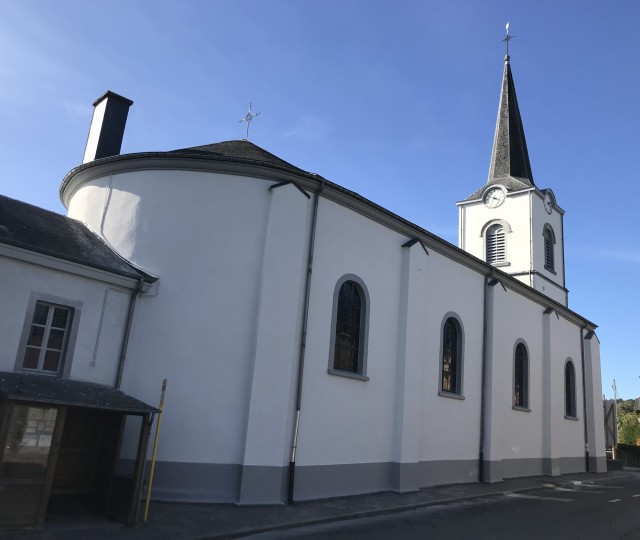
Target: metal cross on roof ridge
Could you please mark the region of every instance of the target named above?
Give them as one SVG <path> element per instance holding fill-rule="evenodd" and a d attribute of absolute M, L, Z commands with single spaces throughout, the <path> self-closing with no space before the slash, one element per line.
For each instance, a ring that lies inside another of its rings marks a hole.
<path fill-rule="evenodd" d="M 261 114 L 260 112 L 256 113 L 252 113 L 252 102 L 250 102 L 249 105 L 249 109 L 248 111 L 243 118 L 239 120 L 239 123 L 246 122 L 247 124 L 246 132 L 246 136 L 245 140 L 249 141 L 248 133 L 249 135 L 249 129 L 251 121 L 257 116 Z"/>

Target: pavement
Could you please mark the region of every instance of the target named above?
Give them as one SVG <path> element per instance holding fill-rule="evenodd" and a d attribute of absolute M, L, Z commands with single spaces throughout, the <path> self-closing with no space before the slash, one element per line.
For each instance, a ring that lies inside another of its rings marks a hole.
<path fill-rule="evenodd" d="M 267 532 L 391 513 L 425 507 L 449 504 L 492 496 L 530 491 L 544 487 L 568 485 L 578 483 L 601 483 L 631 476 L 640 479 L 640 470 L 627 469 L 598 474 L 594 473 L 569 474 L 558 477 L 542 476 L 512 479 L 493 484 L 472 483 L 430 487 L 414 492 L 401 494 L 390 492 L 334 498 L 286 505 L 252 506 L 229 504 L 200 504 L 151 502 L 148 521 L 132 528 L 99 517 L 83 515 L 49 516 L 45 522 L 44 531 L 0 534 L 1 538 L 9 540 L 107 540 L 205 540 L 240 538 Z"/>

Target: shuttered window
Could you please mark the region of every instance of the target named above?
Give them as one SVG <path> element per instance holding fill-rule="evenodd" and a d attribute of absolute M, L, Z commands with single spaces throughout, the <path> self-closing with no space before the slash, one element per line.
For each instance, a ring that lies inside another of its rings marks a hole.
<path fill-rule="evenodd" d="M 487 230 L 486 237 L 486 261 L 491 264 L 501 263 L 506 262 L 506 249 L 505 232 L 502 225 L 497 224 L 492 226 Z"/>
<path fill-rule="evenodd" d="M 544 243 L 545 265 L 545 269 L 552 271 L 554 271 L 554 241 L 553 234 L 550 228 L 546 228 L 544 232 Z"/>

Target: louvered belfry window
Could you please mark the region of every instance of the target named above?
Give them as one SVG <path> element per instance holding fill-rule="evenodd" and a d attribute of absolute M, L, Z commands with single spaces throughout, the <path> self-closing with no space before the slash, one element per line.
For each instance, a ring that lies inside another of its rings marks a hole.
<path fill-rule="evenodd" d="M 544 232 L 544 241 L 545 263 L 545 269 L 553 271 L 554 269 L 554 260 L 553 241 L 552 232 L 547 228 Z"/>
<path fill-rule="evenodd" d="M 504 229 L 502 225 L 497 224 L 492 226 L 487 230 L 486 237 L 486 261 L 491 264 L 506 262 L 506 246 Z"/>

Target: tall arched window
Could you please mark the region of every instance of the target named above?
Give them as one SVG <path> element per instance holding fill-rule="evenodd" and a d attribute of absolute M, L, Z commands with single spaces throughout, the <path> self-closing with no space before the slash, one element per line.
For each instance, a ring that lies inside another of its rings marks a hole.
<path fill-rule="evenodd" d="M 546 270 L 555 271 L 554 251 L 555 237 L 552 228 L 548 225 L 546 225 L 543 232 L 544 244 L 544 251 L 545 259 L 544 266 Z"/>
<path fill-rule="evenodd" d="M 461 394 L 462 356 L 462 341 L 461 330 L 458 322 L 453 316 L 446 319 L 443 329 L 442 347 L 441 384 L 441 391 L 456 394 Z"/>
<path fill-rule="evenodd" d="M 504 227 L 500 224 L 496 224 L 488 227 L 486 234 L 486 261 L 491 264 L 501 263 L 506 262 L 506 244 Z"/>
<path fill-rule="evenodd" d="M 522 343 L 520 343 L 516 346 L 514 358 L 514 387 L 513 394 L 514 406 L 517 407 L 528 408 L 528 356 L 526 346 Z"/>
<path fill-rule="evenodd" d="M 348 280 L 341 284 L 337 297 L 337 305 L 335 313 L 333 362 L 333 370 L 359 374 L 363 374 L 364 366 L 364 342 L 366 307 L 366 299 L 363 290 L 359 284 L 352 280 Z"/>
<path fill-rule="evenodd" d="M 569 360 L 565 366 L 565 416 L 573 418 L 577 417 L 576 404 L 575 377 L 575 371 L 573 362 Z"/>

